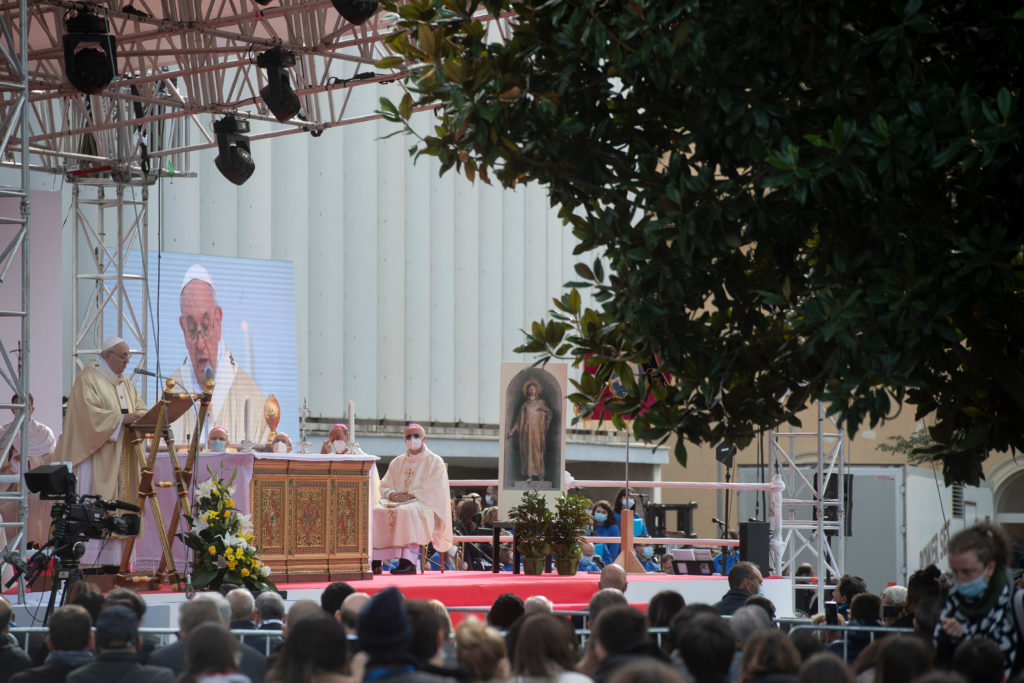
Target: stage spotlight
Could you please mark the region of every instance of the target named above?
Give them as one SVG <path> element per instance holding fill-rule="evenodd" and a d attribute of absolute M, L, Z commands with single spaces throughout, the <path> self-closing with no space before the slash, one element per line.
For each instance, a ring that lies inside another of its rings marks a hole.
<path fill-rule="evenodd" d="M 236 185 L 242 185 L 250 178 L 256 168 L 252 159 L 249 138 L 244 134 L 250 131 L 249 121 L 228 115 L 213 124 L 214 132 L 217 136 L 219 153 L 215 160 L 215 165 L 224 177 Z"/>
<path fill-rule="evenodd" d="M 377 0 L 332 0 L 332 4 L 340 15 L 347 21 L 355 25 L 361 25 L 371 17 L 378 9 L 378 4 Z"/>
<path fill-rule="evenodd" d="M 259 54 L 257 58 L 257 66 L 267 69 L 267 76 L 268 84 L 259 90 L 261 98 L 280 123 L 287 121 L 299 113 L 301 106 L 298 97 L 291 88 L 288 73 L 284 68 L 294 66 L 296 62 L 294 53 L 276 47 Z"/>
<path fill-rule="evenodd" d="M 65 20 L 65 33 L 63 41 L 65 72 L 69 82 L 78 90 L 87 94 L 98 94 L 111 82 L 116 74 L 116 42 L 113 36 L 108 34 L 108 25 L 105 19 L 93 13 L 87 8 L 82 8 Z"/>

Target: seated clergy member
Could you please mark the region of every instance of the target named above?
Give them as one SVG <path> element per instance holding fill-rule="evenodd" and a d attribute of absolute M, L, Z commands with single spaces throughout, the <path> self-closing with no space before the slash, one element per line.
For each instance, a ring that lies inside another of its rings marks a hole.
<path fill-rule="evenodd" d="M 321 447 L 321 454 L 344 454 L 350 452 L 349 447 L 349 430 L 345 424 L 339 423 L 333 425 L 329 431 L 328 438 Z"/>
<path fill-rule="evenodd" d="M 225 427 L 219 426 L 215 426 L 210 431 L 208 439 L 208 446 L 209 452 L 226 452 L 230 443 L 229 439 L 229 435 Z"/>
<path fill-rule="evenodd" d="M 271 441 L 270 451 L 276 453 L 291 453 L 293 446 L 290 438 L 285 432 L 277 432 Z"/>
<path fill-rule="evenodd" d="M 373 508 L 373 572 L 380 573 L 382 560 L 399 557 L 399 565 L 390 571 L 394 574 L 414 574 L 421 544 L 433 543 L 435 549 L 441 553 L 447 552 L 453 545 L 453 527 L 448 476 L 443 460 L 425 447 L 425 430 L 418 424 L 409 424 L 404 431 L 407 452 L 396 457 L 390 464 L 380 484 L 380 499 Z"/>

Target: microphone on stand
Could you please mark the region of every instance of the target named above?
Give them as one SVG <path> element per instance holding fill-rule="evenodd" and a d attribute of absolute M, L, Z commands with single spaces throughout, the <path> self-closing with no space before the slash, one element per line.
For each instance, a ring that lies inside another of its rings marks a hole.
<path fill-rule="evenodd" d="M 168 379 L 168 377 L 140 368 L 137 368 L 133 371 L 137 374 L 143 375 L 159 379 Z"/>
<path fill-rule="evenodd" d="M 716 524 L 723 527 L 725 526 L 725 523 L 716 517 L 711 517 L 711 521 Z"/>
<path fill-rule="evenodd" d="M 214 372 L 212 366 L 209 364 L 207 364 L 204 370 L 204 381 L 214 380 Z"/>

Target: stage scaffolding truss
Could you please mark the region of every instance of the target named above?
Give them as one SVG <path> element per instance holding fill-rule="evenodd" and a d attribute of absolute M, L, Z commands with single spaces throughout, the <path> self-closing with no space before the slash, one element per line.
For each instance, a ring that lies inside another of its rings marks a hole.
<path fill-rule="evenodd" d="M 771 430 L 769 434 L 769 470 L 782 476 L 786 491 L 781 501 L 781 518 L 775 526 L 780 536 L 772 542 L 778 553 L 780 573 L 794 575 L 801 553 L 810 553 L 815 570 L 816 582 L 798 583 L 794 578 L 794 592 L 812 591 L 816 594 L 819 612 L 825 600 L 830 598 L 832 585 L 827 580 L 831 575 L 836 581 L 844 574 L 846 510 L 843 504 L 846 484 L 845 461 L 846 439 L 843 431 L 832 417 L 827 416 L 824 405 L 819 402 L 817 406 L 816 430 L 807 432 Z"/>

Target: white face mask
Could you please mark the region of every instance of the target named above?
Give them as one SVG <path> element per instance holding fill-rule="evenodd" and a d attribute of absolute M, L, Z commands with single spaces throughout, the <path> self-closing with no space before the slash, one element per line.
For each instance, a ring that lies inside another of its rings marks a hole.
<path fill-rule="evenodd" d="M 491 494 L 486 494 L 485 497 L 485 501 L 488 506 L 492 506 L 496 505 L 496 501 L 495 498 L 496 497 Z"/>
<path fill-rule="evenodd" d="M 226 452 L 226 441 L 221 439 L 214 439 L 210 441 L 210 452 Z"/>
<path fill-rule="evenodd" d="M 347 442 L 342 439 L 337 439 L 333 441 L 334 453 L 342 453 L 346 450 L 347 446 Z"/>
<path fill-rule="evenodd" d="M 274 443 L 273 448 L 273 452 L 278 453 L 288 453 L 287 443 L 280 441 Z"/>
<path fill-rule="evenodd" d="M 422 438 L 418 436 L 415 436 L 408 439 L 409 449 L 412 453 L 420 450 L 423 444 Z"/>

